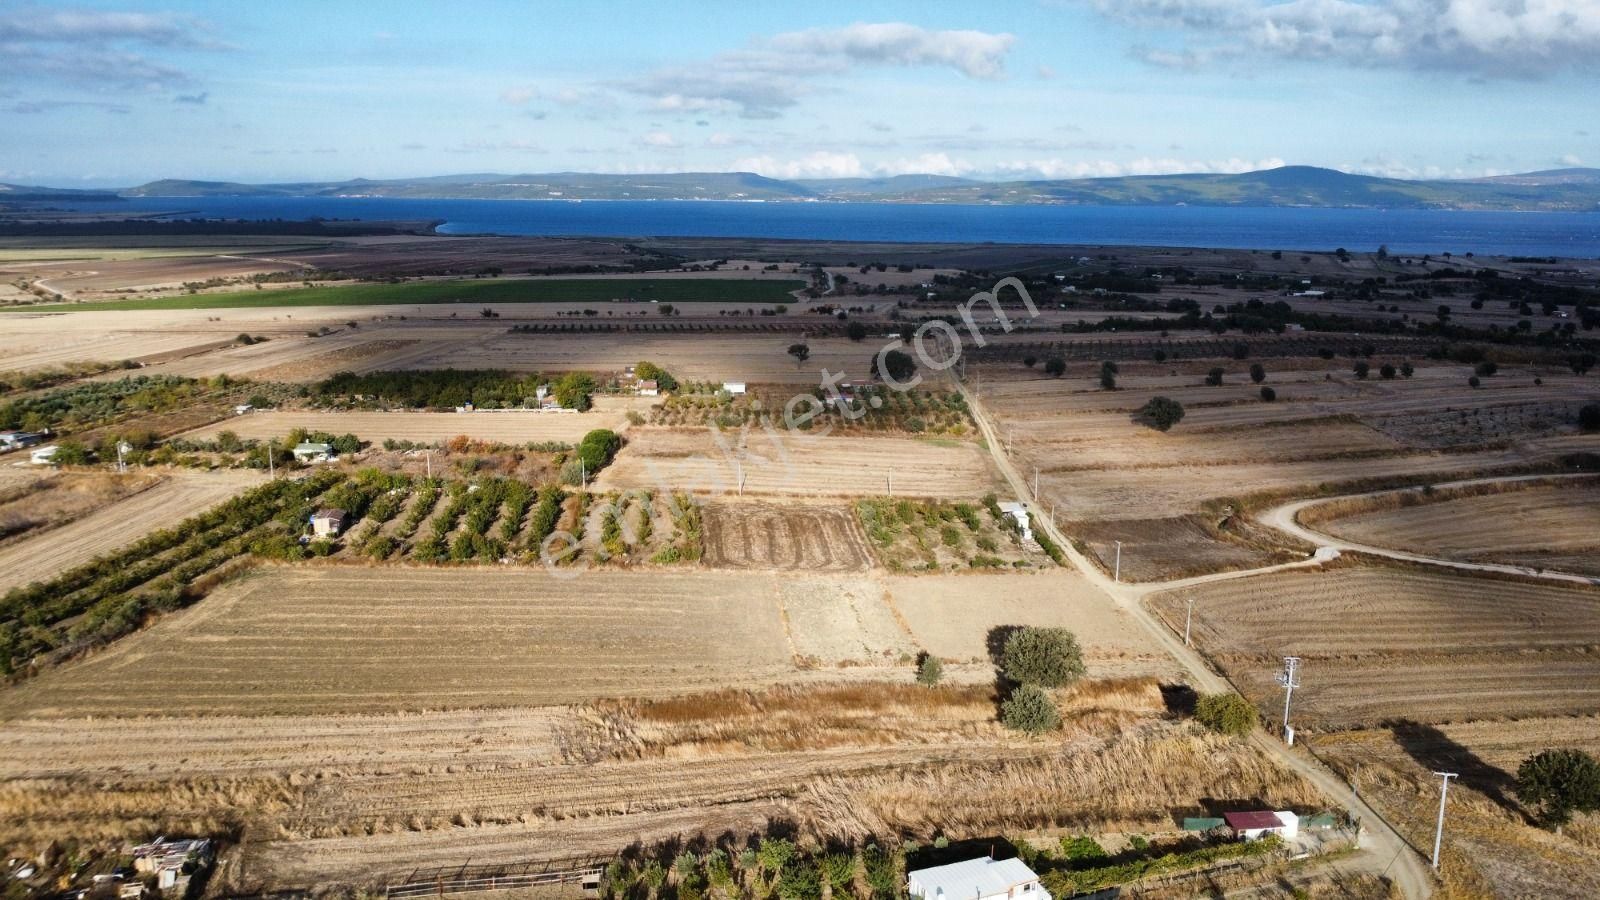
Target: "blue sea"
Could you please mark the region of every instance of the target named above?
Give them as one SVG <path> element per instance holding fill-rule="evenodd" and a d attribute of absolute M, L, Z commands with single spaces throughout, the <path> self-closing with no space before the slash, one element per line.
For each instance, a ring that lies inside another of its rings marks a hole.
<path fill-rule="evenodd" d="M 1393 252 L 1420 254 L 1464 253 L 1600 258 L 1600 212 L 1567 213 L 1229 207 L 1011 206 L 817 202 L 434 200 L 347 198 L 222 198 L 142 198 L 114 204 L 82 204 L 77 208 L 245 219 L 439 219 L 443 233 L 548 236 L 697 236 L 872 241 L 1180 246 L 1251 249 L 1372 251 L 1385 244 Z"/>

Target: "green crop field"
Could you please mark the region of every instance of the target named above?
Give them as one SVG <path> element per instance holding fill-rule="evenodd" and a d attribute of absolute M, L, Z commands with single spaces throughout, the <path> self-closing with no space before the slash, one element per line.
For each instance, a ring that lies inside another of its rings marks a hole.
<path fill-rule="evenodd" d="M 468 303 L 604 302 L 621 298 L 669 303 L 692 302 L 784 303 L 793 301 L 790 292 L 807 286 L 802 280 L 689 278 L 672 279 L 618 278 L 610 279 L 485 279 L 354 285 L 132 299 L 124 301 L 44 304 L 0 308 L 15 311 L 82 311 L 159 310 Z"/>

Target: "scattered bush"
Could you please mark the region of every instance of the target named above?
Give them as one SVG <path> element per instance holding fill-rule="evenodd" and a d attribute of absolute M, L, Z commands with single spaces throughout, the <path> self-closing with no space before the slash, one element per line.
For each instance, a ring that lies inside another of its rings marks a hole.
<path fill-rule="evenodd" d="M 1182 420 L 1185 414 L 1185 410 L 1180 402 L 1164 396 L 1157 396 L 1150 399 L 1139 411 L 1139 417 L 1159 431 L 1165 432 Z"/>
<path fill-rule="evenodd" d="M 1054 377 L 1061 377 L 1066 372 L 1066 363 L 1063 357 L 1053 356 L 1045 361 L 1045 372 Z"/>
<path fill-rule="evenodd" d="M 1212 730 L 1222 734 L 1241 736 L 1248 734 L 1256 725 L 1258 717 L 1257 711 L 1250 702 L 1238 694 L 1228 692 L 1224 693 L 1202 695 L 1196 702 L 1195 719 Z"/>
<path fill-rule="evenodd" d="M 1600 431 L 1600 403 L 1590 403 L 1581 408 L 1578 415 L 1579 426 L 1585 431 Z"/>
<path fill-rule="evenodd" d="M 934 686 L 940 683 L 943 677 L 942 663 L 937 656 L 924 652 L 919 659 L 916 679 L 919 684 L 930 686 Z"/>
<path fill-rule="evenodd" d="M 1275 390 L 1270 386 L 1263 385 L 1260 389 L 1260 396 L 1263 401 L 1267 402 L 1271 402 L 1275 401 L 1277 396 Z"/>
<path fill-rule="evenodd" d="M 1036 734 L 1054 730 L 1060 726 L 1060 714 L 1053 700 L 1045 690 L 1032 684 L 1024 684 L 1016 689 L 1002 704 L 1002 722 L 1011 729 Z"/>

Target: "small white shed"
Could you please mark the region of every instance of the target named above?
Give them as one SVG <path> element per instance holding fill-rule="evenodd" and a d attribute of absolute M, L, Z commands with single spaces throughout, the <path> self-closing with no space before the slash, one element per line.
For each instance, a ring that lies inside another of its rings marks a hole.
<path fill-rule="evenodd" d="M 998 505 L 1002 513 L 1014 522 L 1025 540 L 1032 540 L 1030 515 L 1025 505 L 1019 502 L 1003 502 Z"/>
<path fill-rule="evenodd" d="M 722 389 L 732 395 L 742 395 L 746 393 L 746 384 L 742 382 L 725 381 L 722 385 Z"/>

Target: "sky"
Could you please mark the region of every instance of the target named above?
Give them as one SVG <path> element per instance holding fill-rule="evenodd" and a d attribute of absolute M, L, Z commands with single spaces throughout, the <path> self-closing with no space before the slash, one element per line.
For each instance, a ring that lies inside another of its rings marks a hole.
<path fill-rule="evenodd" d="M 534 2 L 93 2 L 70 4 L 0 1 L 0 181 L 73 187 L 129 186 L 164 177 L 261 182 L 407 177 L 459 173 L 749 171 L 780 178 L 936 173 L 984 178 L 1058 178 L 1199 171 L 1228 172 L 1300 163 L 1397 178 L 1452 178 L 1600 164 L 1600 0 L 990 0 L 978 2 Z"/>

